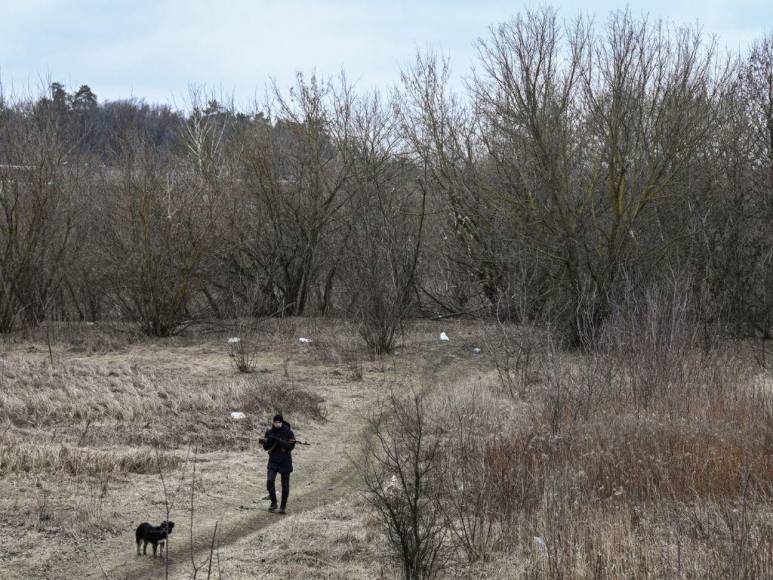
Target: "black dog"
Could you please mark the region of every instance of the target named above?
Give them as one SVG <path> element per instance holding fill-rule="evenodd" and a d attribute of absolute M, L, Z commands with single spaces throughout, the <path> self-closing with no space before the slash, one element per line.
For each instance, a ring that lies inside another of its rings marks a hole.
<path fill-rule="evenodd" d="M 161 544 L 161 553 L 162 557 L 168 535 L 171 533 L 174 526 L 174 522 L 168 521 L 164 521 L 157 527 L 153 526 L 149 523 L 145 522 L 140 524 L 137 528 L 135 533 L 137 548 L 137 554 L 140 555 L 140 543 L 143 542 L 143 554 L 146 554 L 147 546 L 150 543 L 153 547 L 153 555 L 156 556 L 157 550 L 157 546 Z"/>

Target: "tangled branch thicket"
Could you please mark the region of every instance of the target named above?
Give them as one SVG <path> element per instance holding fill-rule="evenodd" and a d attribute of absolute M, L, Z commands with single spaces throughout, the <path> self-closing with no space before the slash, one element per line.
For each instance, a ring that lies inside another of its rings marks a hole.
<path fill-rule="evenodd" d="M 570 345 L 588 345 L 626 291 L 651 285 L 667 270 L 685 272 L 704 324 L 770 339 L 773 305 L 771 216 L 773 109 L 773 39 L 767 35 L 740 57 L 726 57 L 697 30 L 636 18 L 627 12 L 613 13 L 602 27 L 583 19 L 564 24 L 551 9 L 520 14 L 479 41 L 480 59 L 467 93 L 449 89 L 449 63 L 423 53 L 406 69 L 392 99 L 356 93 L 344 76 L 330 80 L 300 75 L 288 93 L 276 87 L 262 109 L 243 113 L 202 91 L 193 91 L 186 112 L 132 100 L 101 103 L 86 85 L 71 94 L 57 82 L 41 97 L 2 97 L 0 112 L 0 332 L 44 320 L 132 320 L 148 335 L 175 335 L 192 320 L 249 312 L 253 315 L 345 314 L 361 325 L 362 335 L 374 352 L 391 351 L 404 319 L 417 314 L 497 311 L 522 322 L 552 320 Z"/>

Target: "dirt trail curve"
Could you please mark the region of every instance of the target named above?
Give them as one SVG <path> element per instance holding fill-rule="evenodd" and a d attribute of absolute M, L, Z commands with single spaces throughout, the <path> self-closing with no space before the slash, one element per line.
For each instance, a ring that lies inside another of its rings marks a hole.
<path fill-rule="evenodd" d="M 343 466 L 317 485 L 297 491 L 293 490 L 290 505 L 293 514 L 298 514 L 338 500 L 355 489 L 357 485 L 356 478 L 351 470 Z M 131 558 L 101 564 L 104 572 L 90 563 L 87 570 L 81 570 L 82 576 L 71 577 L 120 579 L 155 579 L 164 578 L 164 564 L 161 559 L 155 559 L 148 557 L 136 557 L 132 555 Z M 237 520 L 222 523 L 218 533 L 218 543 L 222 553 L 232 543 L 261 530 L 277 522 L 283 516 L 265 511 L 265 505 Z M 190 556 L 190 535 L 176 538 L 169 561 L 169 578 L 190 578 L 193 573 Z M 207 559 L 211 544 L 211 522 L 206 522 L 206 533 L 202 531 L 194 534 L 193 547 L 195 561 L 200 565 Z M 128 550 L 133 550 L 133 546 L 121 546 L 122 555 L 126 556 Z M 206 564 L 204 570 L 199 572 L 198 577 L 206 579 Z"/>
<path fill-rule="evenodd" d="M 339 448 L 323 444 L 303 449 L 298 459 L 289 505 L 289 512 L 296 516 L 324 505 L 335 502 L 359 489 L 359 477 Z M 164 564 L 160 558 L 136 556 L 132 539 L 124 534 L 88 548 L 88 557 L 79 556 L 81 561 L 65 556 L 53 578 L 156 579 L 165 577 Z M 219 509 L 215 500 L 211 500 L 207 510 L 197 509 L 192 543 L 194 559 L 199 565 L 208 558 L 215 521 L 219 521 L 218 540 L 221 557 L 228 558 L 227 550 L 228 546 L 277 522 L 284 516 L 267 512 L 265 502 L 244 511 Z M 448 380 L 458 381 L 476 370 L 468 364 L 470 360 L 462 360 L 447 350 L 438 353 L 431 347 L 427 351 L 401 362 L 400 376 L 411 377 L 423 384 Z M 190 525 L 182 507 L 178 512 L 168 565 L 168 578 L 192 578 Z M 361 413 L 352 412 L 352 406 L 335 405 L 329 410 L 328 421 L 315 436 L 323 439 L 329 434 L 341 434 L 342 428 L 346 439 L 355 440 L 362 434 L 365 425 Z M 241 498 L 248 504 L 256 494 L 265 495 L 262 470 L 252 469 L 257 472 L 241 487 Z M 377 397 L 377 389 L 367 395 L 357 394 L 356 408 L 363 410 Z M 318 470 L 311 481 L 304 481 L 303 462 L 313 462 Z M 257 466 L 253 451 L 241 454 L 241 461 Z M 207 578 L 206 566 L 196 577 Z"/>

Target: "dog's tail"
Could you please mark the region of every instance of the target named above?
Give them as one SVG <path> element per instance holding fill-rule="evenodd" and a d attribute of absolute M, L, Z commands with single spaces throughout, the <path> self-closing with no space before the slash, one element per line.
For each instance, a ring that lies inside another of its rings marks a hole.
<path fill-rule="evenodd" d="M 137 543 L 138 547 L 142 539 L 142 530 L 141 532 L 142 525 L 141 525 L 139 526 L 138 526 L 135 532 L 136 545 Z"/>

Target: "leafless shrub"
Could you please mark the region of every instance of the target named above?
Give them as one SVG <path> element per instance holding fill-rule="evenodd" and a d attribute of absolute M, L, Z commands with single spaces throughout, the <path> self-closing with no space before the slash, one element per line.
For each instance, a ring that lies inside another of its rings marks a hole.
<path fill-rule="evenodd" d="M 690 513 L 693 534 L 698 533 L 708 543 L 709 569 L 719 577 L 728 577 L 750 579 L 769 577 L 773 572 L 773 528 L 770 523 L 770 515 L 765 508 L 770 509 L 770 486 L 766 494 L 760 495 L 751 484 L 749 472 L 741 473 L 740 497 L 736 501 L 721 503 L 708 510 L 692 509 Z"/>
<path fill-rule="evenodd" d="M 482 321 L 484 331 L 484 343 L 486 347 L 486 352 L 492 356 L 502 390 L 511 397 L 524 400 L 530 387 L 540 382 L 540 369 L 548 342 L 544 332 L 533 324 L 516 325 L 503 320 L 497 316 L 496 326 L 488 326 L 486 322 Z"/>
<path fill-rule="evenodd" d="M 446 426 L 449 439 L 441 455 L 438 479 L 438 505 L 454 543 L 462 552 L 469 563 L 489 558 L 498 538 L 497 513 L 500 507 L 497 502 L 500 498 L 492 492 L 497 483 L 490 472 L 492 466 L 486 451 L 494 430 L 485 424 L 488 418 L 479 405 L 472 403 L 468 405 L 454 404 L 451 412 L 452 416 Z"/>
<path fill-rule="evenodd" d="M 76 227 L 77 197 L 74 193 L 80 188 L 87 189 L 81 175 L 82 159 L 71 151 L 55 101 L 43 98 L 36 102 L 18 102 L 14 105 L 19 114 L 0 115 L 0 233 L 0 333 L 10 332 L 21 319 L 34 323 L 45 319 L 53 296 L 61 289 Z"/>
<path fill-rule="evenodd" d="M 603 353 L 594 352 L 576 360 L 561 349 L 554 339 L 548 339 L 544 361 L 544 372 L 545 380 L 540 393 L 544 402 L 544 419 L 554 434 L 564 431 L 571 431 L 572 426 L 579 421 L 586 421 L 602 413 L 610 399 L 612 390 L 619 382 L 620 369 Z"/>
<path fill-rule="evenodd" d="M 247 339 L 242 336 L 236 336 L 228 338 L 229 351 L 229 356 L 236 369 L 243 373 L 250 373 L 255 372 L 256 368 L 258 354 L 256 351 L 256 346 Z"/>
<path fill-rule="evenodd" d="M 366 488 L 366 497 L 378 516 L 379 522 L 386 532 L 390 548 L 402 567 L 403 577 L 407 579 L 435 578 L 441 572 L 445 558 L 445 533 L 442 516 L 435 503 L 437 488 L 435 482 L 437 473 L 441 438 L 431 429 L 422 396 L 414 391 L 403 400 L 393 390 L 378 410 L 368 418 L 369 433 L 362 462 L 359 466 Z"/>

